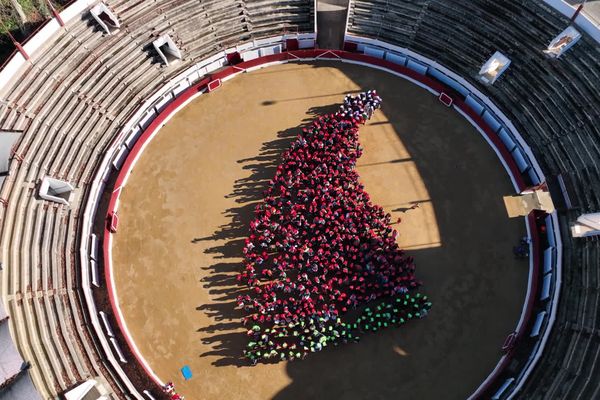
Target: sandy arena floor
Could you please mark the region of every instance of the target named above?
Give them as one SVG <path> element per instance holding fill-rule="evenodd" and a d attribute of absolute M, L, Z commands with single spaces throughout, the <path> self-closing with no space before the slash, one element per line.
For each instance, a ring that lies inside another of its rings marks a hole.
<path fill-rule="evenodd" d="M 187 400 L 262 399 L 465 399 L 496 365 L 505 336 L 516 327 L 526 292 L 528 263 L 514 260 L 511 248 L 525 232 L 523 219 L 508 220 L 501 196 L 513 192 L 508 176 L 493 151 L 475 129 L 456 112 L 441 105 L 434 96 L 410 82 L 378 70 L 332 62 L 285 64 L 249 73 L 226 82 L 222 88 L 189 104 L 164 127 L 142 154 L 121 196 L 120 224 L 113 248 L 114 275 L 120 303 L 129 329 L 150 366 L 164 381 L 172 380 Z M 302 124 L 323 113 L 335 110 L 346 93 L 375 87 L 384 99 L 383 109 L 360 132 L 365 153 L 359 162 L 360 175 L 372 199 L 401 220 L 399 243 L 416 259 L 417 277 L 424 281 L 423 290 L 434 303 L 428 318 L 364 337 L 360 344 L 329 349 L 299 362 L 251 367 L 238 358 L 245 343 L 234 304 L 237 289 L 233 278 L 240 269 L 241 251 L 254 205 L 278 164 L 281 152 L 287 148 Z M 195 376 L 185 383 L 178 369 L 189 364 Z M 412 201 L 420 201 L 421 208 L 405 211 Z"/>

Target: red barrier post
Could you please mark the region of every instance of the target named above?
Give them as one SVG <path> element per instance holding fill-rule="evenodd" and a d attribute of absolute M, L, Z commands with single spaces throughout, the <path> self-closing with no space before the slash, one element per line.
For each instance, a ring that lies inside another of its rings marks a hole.
<path fill-rule="evenodd" d="M 299 48 L 299 43 L 297 38 L 293 38 L 291 39 L 286 39 L 285 43 L 286 51 L 291 51 L 298 50 Z"/>
<path fill-rule="evenodd" d="M 64 22 L 61 17 L 52 4 L 50 0 L 47 0 L 47 2 L 53 15 L 56 19 L 60 26 L 63 27 L 65 26 Z"/>
<path fill-rule="evenodd" d="M 8 35 L 12 42 L 18 50 L 26 60 L 29 60 L 30 58 L 26 51 L 24 49 L 19 42 L 16 41 L 16 40 L 10 32 L 7 32 Z"/>
<path fill-rule="evenodd" d="M 357 44 L 353 42 L 345 42 L 343 46 L 343 50 L 345 51 L 352 52 L 356 52 L 357 50 Z"/>

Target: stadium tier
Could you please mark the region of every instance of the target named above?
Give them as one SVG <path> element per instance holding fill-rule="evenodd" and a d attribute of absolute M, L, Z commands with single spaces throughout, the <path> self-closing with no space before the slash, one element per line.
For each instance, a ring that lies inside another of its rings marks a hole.
<path fill-rule="evenodd" d="M 401 74 L 415 73 L 414 82 L 434 83 L 430 90 L 471 108 L 463 113 L 490 126 L 513 164 L 522 190 L 544 183 L 536 171 L 541 171 L 557 205 L 556 220 L 534 213 L 527 221 L 540 249 L 530 268 L 540 268 L 535 296 L 528 307 L 522 332 L 507 340 L 506 357 L 472 398 L 591 399 L 600 397 L 600 352 L 598 315 L 600 308 L 600 242 L 594 238 L 572 238 L 569 226 L 582 214 L 600 210 L 600 44 L 582 28 L 582 38 L 560 58 L 549 58 L 542 50 L 572 22 L 555 1 L 503 0 L 452 1 L 448 0 L 349 0 L 344 52 L 301 53 L 315 50 L 317 0 L 224 0 L 109 0 L 102 2 L 121 25 L 108 35 L 88 11 L 100 2 L 77 0 L 52 20 L 0 70 L 0 145 L 7 165 L 0 180 L 0 254 L 1 280 L 0 329 L 2 336 L 0 399 L 46 399 L 97 392 L 97 398 L 166 399 L 160 383 L 139 361 L 135 350 L 120 331 L 103 278 L 104 216 L 109 212 L 119 170 L 140 136 L 164 110 L 184 105 L 177 96 L 192 97 L 193 90 L 207 92 L 221 86 L 221 68 L 248 68 L 283 60 L 267 58 L 289 52 L 285 59 L 345 59 L 381 67 L 383 61 L 402 65 Z M 498 50 L 512 62 L 492 86 L 477 79 L 481 67 Z M 157 47 L 167 55 L 181 52 L 176 61 L 165 65 Z M 167 36 L 173 43 L 154 47 L 152 43 Z M 539 301 L 539 294 L 546 289 L 550 294 Z M 507 133 L 511 129 L 520 134 L 520 138 Z"/>

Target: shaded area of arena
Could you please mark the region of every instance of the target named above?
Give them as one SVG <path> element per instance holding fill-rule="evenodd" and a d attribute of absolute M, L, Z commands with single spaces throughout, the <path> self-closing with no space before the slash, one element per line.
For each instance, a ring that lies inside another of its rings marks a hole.
<path fill-rule="evenodd" d="M 226 83 L 222 89 L 197 99 L 169 121 L 140 158 L 121 196 L 120 225 L 113 251 L 114 272 L 120 304 L 133 338 L 153 370 L 164 380 L 173 380 L 181 393 L 192 399 L 321 399 L 437 398 L 458 399 L 467 397 L 491 371 L 500 357 L 500 345 L 517 323 L 526 292 L 527 264 L 513 259 L 511 247 L 524 233 L 523 220 L 507 220 L 501 196 L 512 192 L 512 186 L 496 155 L 472 126 L 453 110 L 445 108 L 429 93 L 407 81 L 371 68 L 326 62 L 289 64 L 251 72 Z M 262 193 L 279 162 L 280 156 L 302 127 L 318 115 L 335 110 L 344 94 L 375 87 L 384 99 L 384 107 L 361 131 L 361 142 L 365 150 L 357 168 L 372 200 L 403 221 L 398 225 L 400 245 L 416 258 L 417 277 L 426 283 L 422 290 L 435 304 L 428 318 L 362 338 L 361 344 L 329 349 L 296 363 L 250 366 L 240 357 L 245 341 L 233 299 L 244 289 L 235 284 L 234 276 L 241 269 L 242 249 L 255 203 L 262 199 Z M 195 378 L 184 382 L 178 369 L 187 363 L 192 369 Z M 420 202 L 421 208 L 410 210 L 411 202 Z"/>

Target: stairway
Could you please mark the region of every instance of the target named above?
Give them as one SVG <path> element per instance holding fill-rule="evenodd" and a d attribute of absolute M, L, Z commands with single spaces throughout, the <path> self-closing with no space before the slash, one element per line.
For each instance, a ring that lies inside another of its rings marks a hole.
<path fill-rule="evenodd" d="M 317 0 L 317 43 L 319 48 L 328 49 L 342 49 L 344 40 L 347 12 L 349 4 L 349 0 Z"/>

